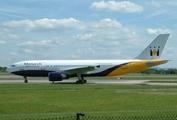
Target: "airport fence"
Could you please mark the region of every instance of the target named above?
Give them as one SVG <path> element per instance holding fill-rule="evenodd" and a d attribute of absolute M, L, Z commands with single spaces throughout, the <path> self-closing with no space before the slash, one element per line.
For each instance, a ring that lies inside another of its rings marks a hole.
<path fill-rule="evenodd" d="M 39 119 L 41 118 L 35 119 L 24 119 L 27 120 L 177 120 L 177 116 L 176 114 L 166 115 L 150 115 L 134 116 L 103 116 L 105 117 L 97 116 L 87 116 L 83 114 L 78 115 L 78 114 L 75 116 L 64 117 L 48 118 L 43 118 Z"/>

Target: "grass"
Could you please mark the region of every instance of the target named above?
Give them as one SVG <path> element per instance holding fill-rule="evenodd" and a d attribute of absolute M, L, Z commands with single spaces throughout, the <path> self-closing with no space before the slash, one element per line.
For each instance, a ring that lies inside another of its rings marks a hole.
<path fill-rule="evenodd" d="M 0 84 L 0 107 L 1 105 L 0 114 L 0 119 L 12 119 L 31 118 L 52 117 L 64 115 L 65 116 L 69 115 L 70 113 L 74 114 L 77 112 L 84 112 L 87 114 L 95 114 L 103 116 L 108 114 L 115 115 L 127 115 L 162 114 L 171 114 L 176 113 L 177 109 L 177 86 L 150 86 L 128 85 L 90 85 L 84 84 L 86 85 L 52 84 Z M 145 113 L 139 111 L 145 111 Z"/>
<path fill-rule="evenodd" d="M 66 116 L 75 115 L 76 112 L 83 112 L 87 115 L 101 116 L 105 116 L 112 115 L 110 116 L 139 115 L 154 115 L 161 114 L 159 115 L 170 114 L 176 114 L 177 110 L 177 86 L 158 86 L 136 85 L 110 85 L 88 84 L 81 85 L 69 84 L 0 84 L 0 120 L 10 120 L 8 119 L 17 120 L 26 119 L 55 117 L 60 116 Z M 146 80 L 146 79 L 157 82 L 165 82 L 176 83 L 177 76 L 163 75 L 148 75 L 133 74 L 120 77 L 124 80 L 136 80 L 138 79 L 142 80 Z M 3 72 L 0 76 L 0 80 L 9 79 L 10 76 L 14 79 L 24 79 L 21 77 L 17 77 Z M 114 80 L 118 77 L 111 77 L 107 78 L 101 77 L 95 78 L 85 78 L 92 81 L 92 79 L 103 80 L 109 79 Z M 43 79 L 43 80 L 48 78 L 36 78 L 28 77 L 29 80 Z"/>

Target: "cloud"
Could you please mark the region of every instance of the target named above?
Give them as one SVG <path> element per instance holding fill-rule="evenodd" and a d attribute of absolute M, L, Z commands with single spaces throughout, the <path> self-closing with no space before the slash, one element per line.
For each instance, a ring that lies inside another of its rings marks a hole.
<path fill-rule="evenodd" d="M 29 41 L 17 44 L 16 46 L 18 47 L 18 55 L 22 55 L 23 56 L 27 59 L 61 59 L 66 56 L 65 51 L 71 50 L 69 49 L 68 49 L 71 44 L 71 47 L 73 43 L 66 43 L 69 41 L 61 39 L 56 37 L 46 40 L 34 41 Z"/>
<path fill-rule="evenodd" d="M 18 54 L 14 52 L 9 53 L 13 56 L 16 56 Z"/>
<path fill-rule="evenodd" d="M 175 52 L 176 53 L 177 53 L 177 49 L 176 46 L 172 47 L 171 45 L 170 47 L 166 47 L 166 49 L 164 49 L 164 55 L 165 57 L 163 58 L 173 58 Z"/>
<path fill-rule="evenodd" d="M 76 39 L 79 40 L 77 39 L 84 41 L 92 39 L 94 36 L 93 34 L 87 34 L 81 35 L 83 34 L 77 34 Z"/>
<path fill-rule="evenodd" d="M 49 42 L 50 43 L 52 41 L 49 40 L 42 40 L 44 41 L 35 42 L 29 41 L 22 43 L 21 43 L 16 46 L 23 47 L 25 47 L 38 46 L 36 47 L 41 46 L 47 46 Z"/>
<path fill-rule="evenodd" d="M 14 34 L 9 34 L 8 38 L 9 37 L 11 39 L 19 39 L 19 36 Z"/>
<path fill-rule="evenodd" d="M 113 12 L 117 12 L 130 13 L 141 12 L 143 11 L 143 7 L 134 3 L 133 3 L 129 1 L 118 2 L 114 1 L 109 1 L 107 2 L 103 1 L 99 1 L 101 2 L 96 2 L 92 3 L 92 6 L 91 4 L 90 9 L 98 11 L 102 11 Z"/>
<path fill-rule="evenodd" d="M 82 22 L 73 18 L 65 19 L 53 19 L 43 18 L 45 19 L 33 20 L 35 21 L 29 20 L 24 20 L 18 21 L 14 20 L 6 22 L 3 23 L 4 26 L 8 28 L 14 29 L 18 30 L 17 29 L 21 30 L 37 32 L 65 32 L 81 29 L 85 28 L 84 27 Z"/>
<path fill-rule="evenodd" d="M 148 30 L 147 28 L 147 33 L 150 34 L 157 34 L 155 35 L 161 34 L 165 34 L 173 32 L 169 29 L 163 29 L 159 28 L 157 29 L 153 29 L 149 28 Z"/>
<path fill-rule="evenodd" d="M 167 13 L 168 13 L 168 11 L 164 9 L 163 10 L 159 10 L 155 11 L 145 17 L 149 18 L 154 17 L 155 17 L 159 16 L 164 15 Z"/>
<path fill-rule="evenodd" d="M 20 51 L 20 52 L 29 54 L 33 54 L 34 52 L 43 54 L 44 53 L 48 51 L 45 49 L 52 49 L 51 42 L 51 40 L 44 40 L 42 41 L 36 42 L 30 41 L 26 41 L 28 42 L 21 43 L 17 45 L 19 47 Z"/>
<path fill-rule="evenodd" d="M 139 41 L 138 43 L 139 38 L 138 34 L 130 30 L 122 25 L 121 23 L 114 19 L 106 18 L 99 21 L 91 22 L 85 24 L 87 24 L 85 30 L 88 33 L 86 34 L 78 34 L 78 35 L 74 37 L 75 42 L 72 43 L 81 45 L 82 44 L 87 47 L 85 48 L 92 46 L 94 51 L 97 53 L 95 54 L 90 54 L 93 56 L 90 58 L 97 58 L 95 57 L 96 55 L 98 59 L 99 58 L 105 59 L 108 54 L 110 58 L 114 58 L 119 55 L 119 57 L 121 57 L 123 52 L 119 52 L 122 51 L 129 51 L 126 49 L 133 49 L 135 45 L 136 46 L 140 44 Z M 77 52 L 77 56 L 79 56 L 78 54 L 81 52 Z M 85 51 L 85 49 L 82 49 L 82 51 Z M 83 56 L 81 53 L 80 56 Z"/>
<path fill-rule="evenodd" d="M 6 42 L 4 41 L 0 41 L 0 45 L 6 44 Z"/>
<path fill-rule="evenodd" d="M 31 40 L 19 43 L 15 46 L 18 48 L 17 55 L 18 56 L 24 56 L 25 59 L 80 59 L 102 59 L 117 58 L 118 54 L 120 58 L 124 58 L 121 56 L 125 56 L 127 59 L 128 53 L 126 56 L 122 54 L 128 49 L 133 49 L 135 45 L 139 44 L 138 39 L 138 35 L 134 32 L 123 26 L 120 22 L 115 19 L 106 18 L 99 21 L 84 22 L 80 21 L 81 25 L 84 26 L 81 31 L 74 30 L 70 32 L 72 34 L 65 33 L 64 32 L 64 36 L 60 36 L 58 39 L 58 33 L 57 36 L 53 36 L 52 34 L 53 38 L 48 37 L 48 39 L 47 40 L 43 39 L 42 40 L 38 40 L 38 38 L 34 38 L 30 37 Z M 31 27 L 31 32 L 33 29 L 35 28 Z M 130 48 L 127 44 L 131 44 Z M 26 34 L 26 31 L 21 31 Z M 25 39 L 19 38 L 23 41 Z M 30 34 L 30 30 L 29 32 L 27 34 Z M 68 36 L 66 38 L 65 34 Z M 31 23 L 34 24 L 34 21 Z M 109 54 L 109 57 L 106 56 Z M 15 34 L 11 34 L 12 36 Z M 120 51 L 124 51 L 124 52 L 120 52 Z"/>
<path fill-rule="evenodd" d="M 10 40 L 18 40 L 20 37 L 18 35 L 14 34 L 9 34 L 8 31 L 2 30 L 0 30 L 0 39 L 5 41 Z M 2 31 L 2 32 L 1 33 L 1 31 Z"/>
<path fill-rule="evenodd" d="M 100 20 L 98 24 L 98 22 L 91 22 L 90 26 L 96 28 L 104 28 L 102 27 L 107 28 L 111 28 L 109 27 L 113 28 L 111 27 L 117 27 L 118 28 L 122 27 L 121 23 L 114 19 L 115 20 L 113 20 L 109 18 L 105 18 L 105 19 Z"/>
<path fill-rule="evenodd" d="M 49 40 L 43 40 L 35 42 L 33 41 L 29 41 L 22 43 L 20 43 L 16 46 L 20 47 L 29 48 L 33 49 L 31 48 L 37 48 L 38 49 L 42 48 L 46 49 L 47 47 L 47 49 L 52 48 L 55 44 L 55 46 L 60 45 L 61 45 L 65 42 L 57 38 L 53 38 Z"/>
<path fill-rule="evenodd" d="M 136 34 L 125 27 L 119 22 L 117 20 L 108 18 L 104 18 L 106 19 L 103 19 L 98 22 L 93 22 L 89 23 L 87 28 L 88 30 L 86 31 L 89 31 L 93 33 L 94 35 L 94 39 L 95 37 L 98 42 L 100 40 L 105 41 L 114 41 L 119 42 L 125 40 L 124 42 L 127 40 L 125 39 L 129 40 L 129 38 L 136 37 L 137 37 Z"/>
<path fill-rule="evenodd" d="M 93 58 L 96 58 L 96 57 L 98 53 L 95 51 L 95 49 L 92 48 L 87 48 L 83 50 L 83 49 L 78 49 L 71 54 L 71 53 L 69 57 L 71 57 L 72 59 L 77 59 L 80 58 L 80 56 L 85 56 L 85 58 L 82 58 L 82 59 L 89 59 L 92 58 L 93 59 Z M 86 56 L 85 55 L 86 55 Z"/>
<path fill-rule="evenodd" d="M 161 4 L 158 2 L 156 2 L 153 0 L 149 3 L 152 5 L 156 7 L 161 7 Z"/>

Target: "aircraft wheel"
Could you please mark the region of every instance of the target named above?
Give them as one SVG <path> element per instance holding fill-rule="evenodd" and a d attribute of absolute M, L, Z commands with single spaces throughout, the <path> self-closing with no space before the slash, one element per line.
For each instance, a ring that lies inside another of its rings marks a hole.
<path fill-rule="evenodd" d="M 77 79 L 76 84 L 80 84 L 80 81 L 78 80 Z"/>
<path fill-rule="evenodd" d="M 85 83 L 83 79 L 82 81 L 81 79 L 80 84 L 84 84 Z"/>
<path fill-rule="evenodd" d="M 79 81 L 82 83 L 80 84 L 84 84 L 87 83 L 87 82 L 88 81 L 84 80 Z"/>
<path fill-rule="evenodd" d="M 28 83 L 28 80 L 24 80 L 24 83 Z"/>
<path fill-rule="evenodd" d="M 87 84 L 87 80 L 83 80 L 85 84 L 86 82 Z"/>
<path fill-rule="evenodd" d="M 25 77 L 24 83 L 28 83 L 27 77 L 25 75 L 24 79 Z"/>
<path fill-rule="evenodd" d="M 76 84 L 84 84 L 88 81 L 84 80 L 78 80 L 77 79 Z"/>

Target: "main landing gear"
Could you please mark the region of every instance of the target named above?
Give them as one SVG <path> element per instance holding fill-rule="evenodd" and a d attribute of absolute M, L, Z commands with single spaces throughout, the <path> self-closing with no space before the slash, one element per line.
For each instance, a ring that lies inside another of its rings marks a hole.
<path fill-rule="evenodd" d="M 24 80 L 25 78 L 24 83 L 28 83 L 27 77 L 25 76 L 24 75 Z"/>
<path fill-rule="evenodd" d="M 76 84 L 84 84 L 88 82 L 83 78 L 85 77 L 81 76 L 81 74 L 77 74 L 78 80 L 77 79 Z"/>
<path fill-rule="evenodd" d="M 77 79 L 76 84 L 84 84 L 88 82 L 85 80 L 78 80 Z"/>

